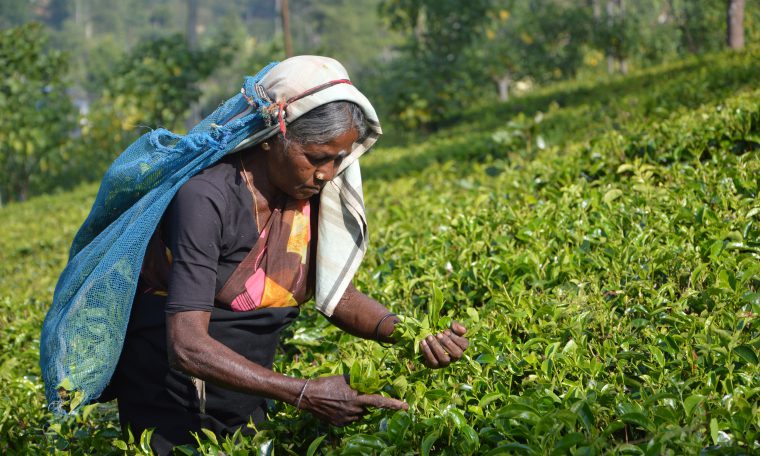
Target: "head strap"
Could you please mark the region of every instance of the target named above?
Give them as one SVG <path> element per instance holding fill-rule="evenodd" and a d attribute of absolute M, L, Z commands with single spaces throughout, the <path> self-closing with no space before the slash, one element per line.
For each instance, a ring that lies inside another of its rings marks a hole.
<path fill-rule="evenodd" d="M 277 102 L 276 106 L 278 107 L 278 121 L 281 133 L 285 136 L 286 130 L 286 125 L 284 120 L 286 117 L 286 110 L 288 105 L 305 97 L 338 84 L 348 84 L 352 85 L 352 82 L 348 79 L 337 79 L 319 85 L 307 90 L 284 101 Z"/>

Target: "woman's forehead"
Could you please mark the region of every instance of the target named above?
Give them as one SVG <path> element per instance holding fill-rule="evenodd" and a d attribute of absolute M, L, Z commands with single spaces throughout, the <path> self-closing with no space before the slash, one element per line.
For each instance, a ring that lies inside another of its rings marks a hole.
<path fill-rule="evenodd" d="M 346 156 L 357 146 L 358 134 L 356 128 L 353 128 L 339 135 L 329 142 L 325 143 L 313 143 L 307 142 L 303 144 L 291 143 L 305 152 L 316 152 L 336 154 L 342 152 L 344 152 Z"/>

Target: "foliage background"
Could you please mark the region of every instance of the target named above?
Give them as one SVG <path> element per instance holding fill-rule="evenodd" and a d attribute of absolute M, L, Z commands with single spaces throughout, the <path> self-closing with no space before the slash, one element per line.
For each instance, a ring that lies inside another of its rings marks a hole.
<path fill-rule="evenodd" d="M 626 2 L 625 14 L 605 11 L 606 2 L 480 0 L 464 13 L 456 2 L 418 0 L 291 1 L 296 51 L 334 55 L 347 64 L 356 82 L 381 110 L 387 137 L 362 163 L 373 245 L 355 282 L 405 317 L 400 345 L 390 350 L 345 335 L 308 310 L 285 336 L 275 369 L 293 376 L 348 373 L 355 388 L 404 398 L 412 405 L 409 413 L 374 412 L 350 428 L 331 428 L 281 403 L 255 438 L 233 441 L 202 434 L 187 454 L 570 454 L 750 454 L 760 451 L 760 332 L 760 206 L 760 104 L 756 4 L 747 6 L 745 24 L 748 50 L 724 51 L 725 3 L 683 0 Z M 282 55 L 275 2 L 217 2 L 199 7 L 194 46 L 185 31 L 187 2 L 129 0 L 106 6 L 104 1 L 0 1 L 0 108 L 0 161 L 3 165 L 0 253 L 0 376 L 0 451 L 4 454 L 147 454 L 147 436 L 121 436 L 113 405 L 91 406 L 66 420 L 54 420 L 46 410 L 39 377 L 38 332 L 69 246 L 95 195 L 97 179 L 115 155 L 145 129 L 163 126 L 179 131 L 238 89 L 243 75 Z M 465 360 L 449 370 L 428 371 L 412 361 L 416 339 L 455 318 L 469 326 L 472 345 Z M 498 89 L 506 83 L 508 102 Z"/>
<path fill-rule="evenodd" d="M 0 204 L 96 180 L 124 147 L 149 128 L 163 127 L 183 132 L 238 90 L 243 77 L 270 61 L 284 58 L 278 1 L 268 0 L 201 2 L 185 0 L 127 0 L 114 4 L 89 0 L 1 0 L 0 5 L 1 54 L 3 59 L 2 111 L 9 113 L 0 126 L 0 162 L 7 177 L 0 186 Z M 468 106 L 494 99 L 506 100 L 510 95 L 554 81 L 603 77 L 606 73 L 626 72 L 682 56 L 718 50 L 725 46 L 726 2 L 689 0 L 650 0 L 635 2 L 616 0 L 476 0 L 464 5 L 456 0 L 297 0 L 291 2 L 292 33 L 297 53 L 328 54 L 345 63 L 358 86 L 371 97 L 384 119 L 389 143 L 457 123 Z M 745 11 L 746 42 L 757 42 L 760 11 L 751 5 Z"/>

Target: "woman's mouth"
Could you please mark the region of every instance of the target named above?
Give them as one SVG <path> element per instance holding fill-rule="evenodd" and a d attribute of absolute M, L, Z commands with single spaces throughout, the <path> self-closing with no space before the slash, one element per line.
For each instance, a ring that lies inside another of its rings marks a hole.
<path fill-rule="evenodd" d="M 301 189 L 305 192 L 312 194 L 316 194 L 320 192 L 322 188 L 318 187 L 309 186 L 305 186 Z"/>

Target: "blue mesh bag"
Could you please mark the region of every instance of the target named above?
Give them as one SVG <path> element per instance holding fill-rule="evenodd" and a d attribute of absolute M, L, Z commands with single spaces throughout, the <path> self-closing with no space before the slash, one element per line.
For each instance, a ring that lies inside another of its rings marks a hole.
<path fill-rule="evenodd" d="M 40 361 L 46 396 L 51 409 L 57 413 L 71 412 L 99 397 L 111 379 L 120 356 L 146 247 L 165 210 L 180 187 L 191 177 L 219 160 L 247 137 L 254 144 L 275 133 L 277 126 L 270 126 L 267 109 L 271 104 L 255 85 L 277 62 L 265 67 L 254 76 L 245 78 L 241 92 L 228 100 L 185 135 L 178 135 L 164 129 L 157 129 L 145 134 L 128 147 L 107 170 L 90 213 L 74 239 L 70 251 L 68 263 L 58 281 L 51 306 L 43 324 L 40 345 Z"/>

